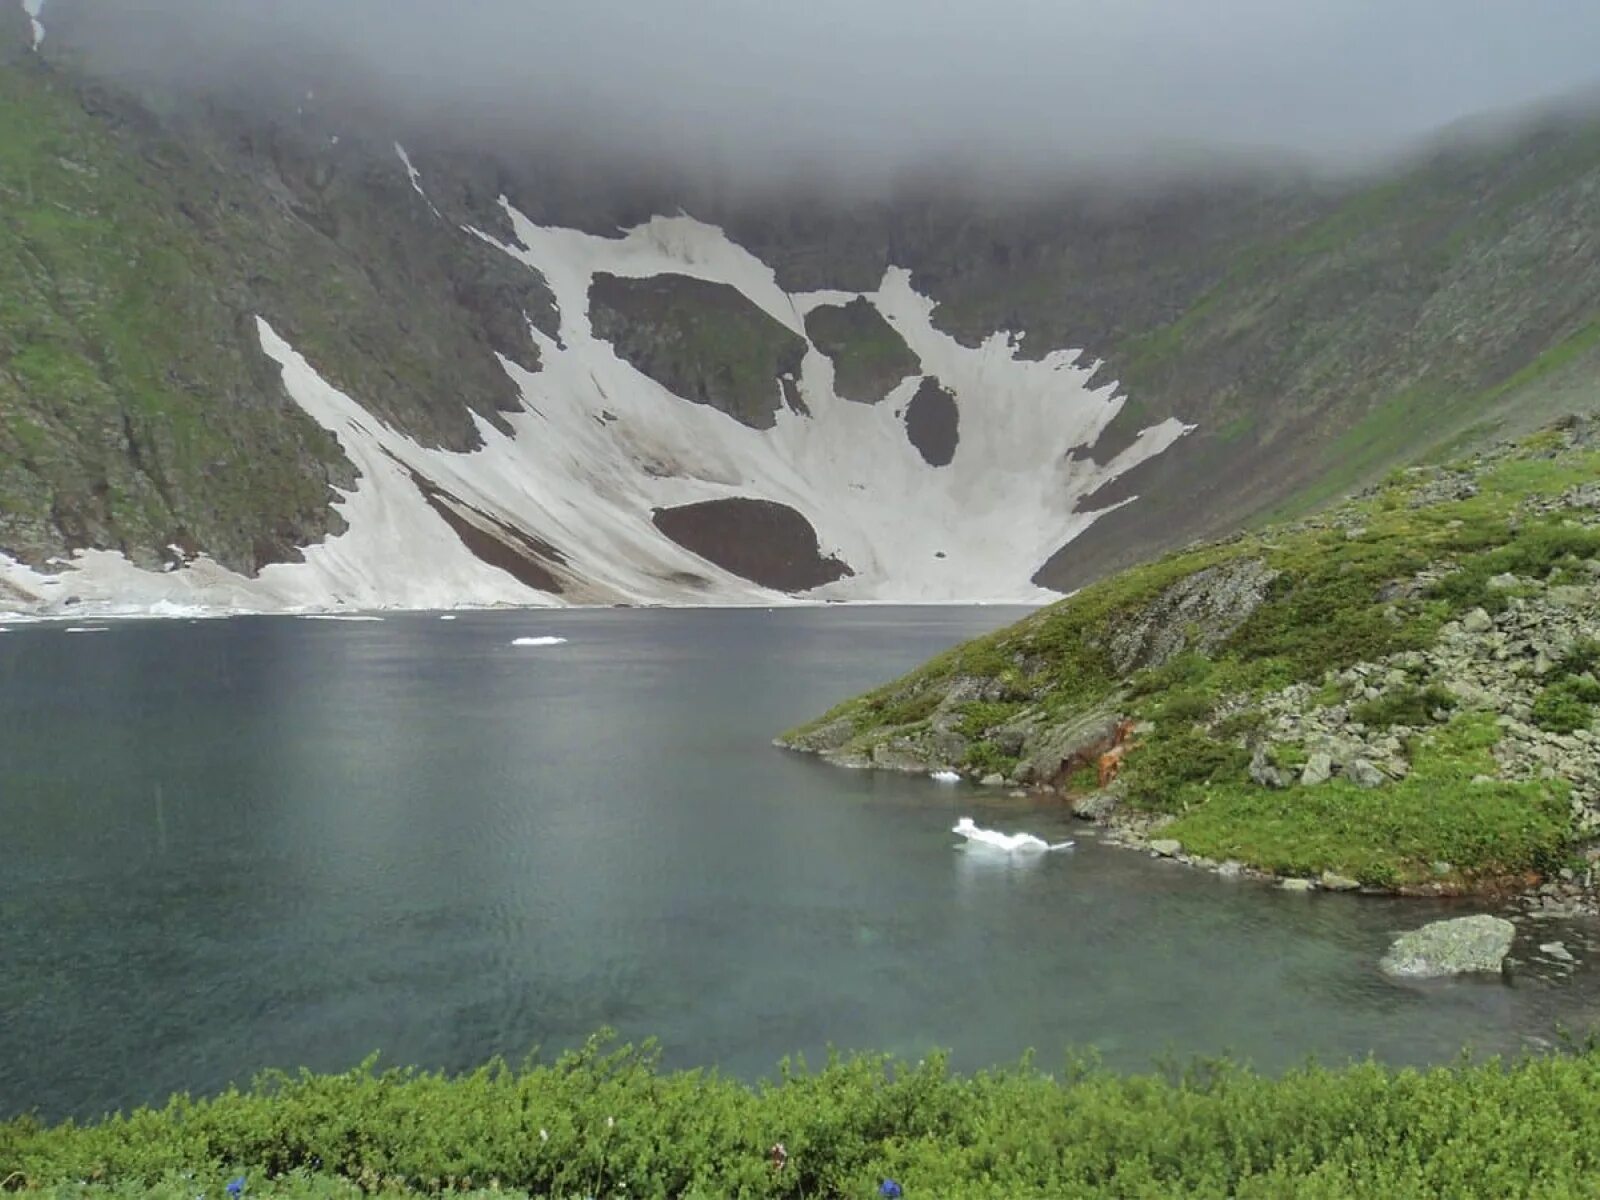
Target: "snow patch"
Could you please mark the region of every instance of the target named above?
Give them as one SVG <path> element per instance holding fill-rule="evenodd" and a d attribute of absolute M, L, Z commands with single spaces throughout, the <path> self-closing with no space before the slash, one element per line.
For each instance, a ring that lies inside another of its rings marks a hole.
<path fill-rule="evenodd" d="M 32 48 L 37 51 L 41 46 L 45 36 L 45 30 L 40 19 L 44 0 L 21 0 L 23 9 L 29 18 L 31 26 L 32 38 Z"/>
<path fill-rule="evenodd" d="M 443 219 L 442 215 L 427 195 L 421 185 L 420 174 L 413 164 L 407 152 L 399 142 L 394 142 L 394 148 L 409 178 L 411 185 L 416 192 L 424 201 L 435 216 Z"/>
<path fill-rule="evenodd" d="M 819 601 L 881 603 L 1041 603 L 1058 597 L 1030 583 L 1039 566 L 1111 508 L 1081 512 L 1079 504 L 1107 482 L 1166 449 L 1193 427 L 1172 419 L 1148 428 L 1108 464 L 1096 464 L 1085 454 L 1124 405 L 1110 383 L 1093 389 L 1072 348 L 1023 361 L 1014 335 L 999 331 L 975 348 L 962 345 L 933 325 L 934 301 L 916 292 L 909 271 L 891 267 L 873 292 L 785 293 L 771 268 L 718 229 L 687 216 L 658 217 L 612 238 L 537 224 L 502 199 L 517 240 L 509 246 L 476 229 L 473 234 L 544 275 L 560 312 L 559 338 L 529 327 L 542 361 L 538 373 L 500 361 L 523 395 L 523 410 L 504 414 L 508 432 L 475 417 L 482 448 L 464 454 L 420 446 L 329 383 L 263 319 L 258 336 L 297 405 L 335 437 L 359 477 L 334 503 L 349 528 L 303 550 L 303 562 L 270 565 L 252 579 L 181 552 L 166 571 L 143 571 L 108 550 L 79 552 L 53 576 L 0 556 L 0 588 L 49 613 L 73 594 L 85 616 L 243 612 L 334 613 L 375 610 L 583 604 L 770 605 Z M 844 401 L 834 390 L 832 361 L 808 345 L 797 383 L 808 417 L 782 407 L 771 429 L 759 430 L 672 393 L 619 358 L 588 323 L 588 290 L 596 272 L 632 277 L 678 274 L 729 285 L 781 325 L 804 337 L 804 315 L 816 305 L 866 298 L 957 400 L 961 434 L 951 463 L 931 468 L 910 442 L 900 414 L 922 380 L 910 376 L 877 406 Z M 653 525 L 653 510 L 733 497 L 788 505 L 812 523 L 822 554 L 847 562 L 855 573 L 794 598 L 751 583 L 683 549 Z M 476 556 L 418 487 L 420 478 L 460 516 L 557 551 L 546 564 L 561 594 L 538 590 Z M 394 151 L 424 201 L 420 175 L 399 143 Z"/>

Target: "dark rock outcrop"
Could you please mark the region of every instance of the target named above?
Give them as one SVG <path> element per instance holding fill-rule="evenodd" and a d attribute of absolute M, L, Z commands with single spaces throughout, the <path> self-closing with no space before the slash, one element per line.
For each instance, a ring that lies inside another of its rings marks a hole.
<path fill-rule="evenodd" d="M 730 572 L 765 587 L 793 593 L 805 591 L 853 574 L 852 569 L 836 557 L 822 557 L 814 528 L 805 517 L 788 506 L 762 499 L 729 498 L 654 510 L 653 523 L 673 541 Z"/>
<path fill-rule="evenodd" d="M 784 401 L 783 379 L 798 379 L 806 343 L 729 286 L 675 274 L 630 279 L 603 273 L 595 275 L 589 292 L 591 321 L 596 336 L 612 343 L 617 355 L 682 399 L 712 407 L 755 429 L 771 428 Z"/>
<path fill-rule="evenodd" d="M 930 466 L 941 467 L 949 464 L 953 459 L 959 443 L 960 412 L 954 395 L 933 376 L 925 377 L 907 406 L 904 417 L 908 439 Z"/>

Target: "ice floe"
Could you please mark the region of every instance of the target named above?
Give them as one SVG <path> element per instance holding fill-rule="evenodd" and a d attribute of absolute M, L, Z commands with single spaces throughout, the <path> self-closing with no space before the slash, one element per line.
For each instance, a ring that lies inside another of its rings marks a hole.
<path fill-rule="evenodd" d="M 971 817 L 961 817 L 953 828 L 953 832 L 967 839 L 967 845 L 1009 852 L 1040 852 L 1060 850 L 1072 847 L 1074 843 L 1070 840 L 1053 844 L 1029 833 L 1020 833 L 1007 834 L 977 826 Z"/>
<path fill-rule="evenodd" d="M 515 638 L 511 643 L 512 646 L 521 647 L 539 647 L 566 644 L 568 639 L 557 636 L 527 636 Z"/>

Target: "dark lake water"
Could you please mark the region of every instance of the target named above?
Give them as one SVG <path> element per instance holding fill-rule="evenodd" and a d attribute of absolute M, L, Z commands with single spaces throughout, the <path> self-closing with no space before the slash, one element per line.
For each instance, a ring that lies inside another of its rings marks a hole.
<path fill-rule="evenodd" d="M 586 611 L 390 617 L 378 624 L 282 619 L 120 624 L 92 636 L 41 625 L 0 636 L 0 1113 L 91 1114 L 188 1090 L 211 1091 L 269 1066 L 343 1069 L 375 1050 L 388 1062 L 455 1068 L 572 1045 L 602 1025 L 661 1041 L 667 1062 L 760 1077 L 791 1051 L 819 1060 L 828 1045 L 916 1054 L 943 1046 L 963 1068 L 1013 1061 L 1028 1047 L 1052 1067 L 1069 1047 L 1096 1050 L 1115 1068 L 1144 1069 L 1159 1057 L 1231 1052 L 1273 1070 L 1307 1058 L 1448 1061 L 1464 1047 L 1503 1052 L 1593 1024 L 1599 996 L 1589 975 L 1402 986 L 1374 967 L 1392 932 L 1441 915 L 1441 905 L 1277 892 L 1098 845 L 1056 807 L 922 780 L 837 770 L 770 747 L 772 734 L 1017 613 L 998 609 L 835 609 L 776 611 Z M 964 813 L 990 825 L 1079 840 L 1077 848 L 1024 863 L 960 852 L 948 829 Z M 515 648 L 513 638 L 565 636 L 565 645 Z"/>

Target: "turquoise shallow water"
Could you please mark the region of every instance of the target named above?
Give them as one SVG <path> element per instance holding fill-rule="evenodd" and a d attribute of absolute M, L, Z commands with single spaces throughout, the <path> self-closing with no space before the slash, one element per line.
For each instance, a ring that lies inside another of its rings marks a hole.
<path fill-rule="evenodd" d="M 1374 969 L 1392 931 L 1462 908 L 1335 896 L 1291 896 L 1098 845 L 1056 807 L 916 779 L 837 770 L 769 746 L 772 734 L 1017 613 L 998 609 L 826 609 L 770 611 L 621 610 L 394 617 L 367 625 L 286 619 L 120 624 L 90 637 L 40 625 L 0 636 L 0 1113 L 91 1114 L 189 1089 L 209 1092 L 266 1066 L 345 1067 L 378 1050 L 388 1062 L 456 1068 L 571 1045 L 601 1025 L 661 1040 L 668 1065 L 711 1065 L 754 1078 L 792 1051 L 949 1048 L 962 1068 L 1009 1062 L 1031 1046 L 1048 1067 L 1070 1046 L 1096 1050 L 1116 1068 L 1147 1068 L 1157 1056 L 1232 1052 L 1273 1070 L 1308 1057 L 1448 1061 L 1466 1045 L 1499 1052 L 1593 1024 L 1597 994 L 1588 975 L 1403 986 Z M 987 825 L 1079 840 L 1075 849 L 1023 862 L 961 852 L 948 829 L 964 813 Z M 565 636 L 563 646 L 512 648 L 516 636 Z"/>

